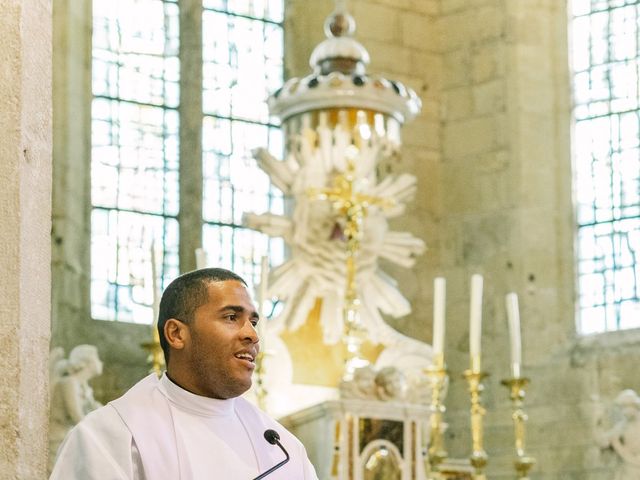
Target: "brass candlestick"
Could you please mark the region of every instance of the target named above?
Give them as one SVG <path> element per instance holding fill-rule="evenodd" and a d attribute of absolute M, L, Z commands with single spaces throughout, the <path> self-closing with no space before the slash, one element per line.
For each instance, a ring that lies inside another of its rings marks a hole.
<path fill-rule="evenodd" d="M 446 410 L 441 398 L 444 385 L 447 376 L 443 354 L 437 354 L 433 365 L 427 368 L 425 372 L 428 377 L 431 388 L 431 399 L 430 408 L 431 412 L 430 419 L 430 437 L 428 449 L 428 460 L 431 472 L 437 472 L 440 463 L 447 458 L 448 454 L 444 447 L 442 422 L 444 414 Z"/>
<path fill-rule="evenodd" d="M 512 402 L 512 416 L 514 424 L 516 457 L 514 463 L 518 478 L 522 480 L 529 480 L 528 473 L 535 463 L 535 458 L 528 456 L 525 452 L 525 424 L 528 418 L 523 409 L 523 402 L 525 395 L 525 388 L 529 382 L 529 378 L 511 378 L 505 379 L 500 382 L 510 389 L 510 398 Z"/>
<path fill-rule="evenodd" d="M 264 376 L 265 373 L 264 364 L 266 353 L 260 350 L 256 357 L 256 366 L 255 370 L 256 380 L 256 387 L 255 391 L 256 397 L 258 404 L 261 409 L 266 410 L 266 399 L 268 392 L 265 385 Z"/>
<path fill-rule="evenodd" d="M 148 361 L 151 365 L 150 373 L 153 372 L 159 377 L 160 377 L 165 366 L 163 349 L 162 350 L 158 331 L 154 323 L 152 327 L 152 341 L 140 344 L 141 347 L 149 352 Z"/>
<path fill-rule="evenodd" d="M 472 452 L 470 458 L 470 462 L 475 470 L 474 478 L 477 480 L 485 480 L 484 468 L 487 464 L 488 456 L 483 447 L 483 417 L 486 411 L 481 404 L 481 393 L 484 388 L 481 380 L 489 375 L 475 368 L 464 371 L 464 378 L 468 381 L 471 400 L 471 406 L 470 410 L 471 416 Z M 479 361 L 472 361 L 473 366 L 479 365 Z"/>
<path fill-rule="evenodd" d="M 338 480 L 340 476 L 340 439 L 341 435 L 340 426 L 340 420 L 336 419 L 335 427 L 334 444 L 334 450 L 332 462 L 331 473 L 331 480 Z"/>

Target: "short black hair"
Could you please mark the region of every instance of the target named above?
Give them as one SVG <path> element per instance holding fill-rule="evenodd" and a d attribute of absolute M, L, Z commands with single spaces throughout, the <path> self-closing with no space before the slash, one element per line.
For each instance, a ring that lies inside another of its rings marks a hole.
<path fill-rule="evenodd" d="M 188 324 L 193 321 L 193 317 L 196 309 L 208 301 L 208 284 L 213 282 L 238 281 L 247 286 L 247 284 L 240 276 L 229 270 L 218 268 L 205 268 L 186 273 L 176 278 L 168 285 L 163 294 L 160 302 L 157 326 L 161 345 L 165 359 L 165 364 L 168 365 L 169 359 L 169 346 L 164 335 L 164 327 L 167 320 L 173 318 Z"/>

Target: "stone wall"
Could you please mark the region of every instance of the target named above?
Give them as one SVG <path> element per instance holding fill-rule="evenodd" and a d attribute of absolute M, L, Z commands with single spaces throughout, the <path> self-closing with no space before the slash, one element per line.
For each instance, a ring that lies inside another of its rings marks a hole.
<path fill-rule="evenodd" d="M 610 401 L 622 388 L 640 388 L 633 366 L 637 360 L 638 332 L 622 332 L 580 339 L 575 330 L 574 216 L 571 197 L 570 110 L 570 74 L 568 69 L 567 12 L 564 2 L 549 0 L 451 0 L 435 1 L 353 0 L 348 3 L 358 25 L 356 35 L 373 57 L 369 70 L 408 82 L 424 100 L 423 114 L 405 127 L 403 157 L 390 171 L 407 171 L 418 176 L 419 191 L 415 202 L 396 226 L 423 237 L 429 248 L 412 271 L 384 264 L 411 301 L 414 312 L 406 318 L 388 321 L 405 334 L 431 341 L 432 278 L 441 274 L 447 278 L 447 324 L 446 357 L 452 381 L 447 405 L 447 446 L 452 456 L 461 458 L 470 454 L 469 397 L 461 374 L 468 366 L 469 277 L 474 273 L 484 274 L 483 368 L 491 374 L 485 383 L 485 447 L 490 457 L 489 478 L 513 478 L 513 435 L 507 390 L 499 382 L 509 375 L 509 349 L 504 295 L 512 290 L 519 294 L 522 322 L 524 373 L 532 379 L 525 405 L 529 414 L 528 449 L 538 460 L 532 479 L 612 479 L 611 456 L 600 451 L 592 439 L 600 424 L 607 425 Z M 323 38 L 321 26 L 334 2 L 288 1 L 287 75 L 302 75 L 308 72 L 307 60 L 313 47 Z"/>
<path fill-rule="evenodd" d="M 2 41 L 0 45 L 0 90 L 2 94 L 2 106 L 0 110 L 0 222 L 0 269 L 2 276 L 0 283 L 0 323 L 2 330 L 0 345 L 3 365 L 0 386 L 0 477 L 8 479 L 36 479 L 45 477 L 47 454 L 48 394 L 47 355 L 50 331 L 50 297 L 51 155 L 51 12 L 49 2 L 30 0 L 0 1 L 0 30 Z"/>

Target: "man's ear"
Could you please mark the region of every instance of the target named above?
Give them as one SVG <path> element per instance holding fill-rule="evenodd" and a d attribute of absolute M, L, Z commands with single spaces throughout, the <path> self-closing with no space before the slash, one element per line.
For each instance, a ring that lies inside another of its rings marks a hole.
<path fill-rule="evenodd" d="M 173 349 L 180 350 L 184 348 L 189 338 L 189 330 L 186 324 L 176 319 L 171 318 L 166 321 L 164 327 L 164 334 L 168 344 Z"/>

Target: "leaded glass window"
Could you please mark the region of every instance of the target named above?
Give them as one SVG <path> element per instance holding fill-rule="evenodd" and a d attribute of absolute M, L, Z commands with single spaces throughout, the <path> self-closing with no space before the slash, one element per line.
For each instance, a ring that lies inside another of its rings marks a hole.
<path fill-rule="evenodd" d="M 640 2 L 636 0 L 573 0 L 572 43 L 575 130 L 574 137 L 575 167 L 575 195 L 577 203 L 578 238 L 579 331 L 585 334 L 640 327 L 640 183 Z"/>
<path fill-rule="evenodd" d="M 180 58 L 179 53 L 179 2 L 175 0 L 93 0 L 93 41 L 92 166 L 91 170 L 92 228 L 91 303 L 93 318 L 143 323 L 152 323 L 154 288 L 159 290 L 179 274 L 179 113 Z M 269 251 L 273 263 L 280 263 L 284 249 L 283 244 L 241 226 L 242 213 L 246 211 L 282 213 L 283 196 L 272 189 L 268 179 L 251 158 L 251 149 L 265 146 L 277 155 L 282 151 L 282 138 L 279 130 L 269 123 L 266 96 L 282 84 L 282 0 L 204 1 L 203 6 L 203 200 L 203 246 L 209 257 L 209 264 L 233 269 L 248 281 L 258 283 L 260 257 Z M 155 259 L 157 284 L 155 288 L 152 263 Z"/>
<path fill-rule="evenodd" d="M 282 29 L 283 5 L 281 1 L 239 1 L 205 0 L 203 19 L 203 110 L 204 116 L 203 139 L 204 175 L 203 244 L 208 254 L 208 263 L 232 269 L 249 281 L 258 282 L 256 266 L 260 264 L 260 257 L 269 251 L 272 263 L 281 264 L 284 247 L 281 240 L 271 240 L 263 234 L 241 227 L 243 212 L 261 213 L 268 211 L 281 214 L 284 208 L 282 195 L 271 187 L 268 177 L 256 164 L 251 155 L 252 150 L 258 147 L 266 147 L 277 156 L 283 151 L 281 131 L 269 122 L 268 108 L 264 99 L 283 84 L 283 33 Z"/>

